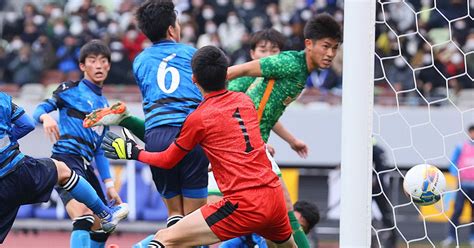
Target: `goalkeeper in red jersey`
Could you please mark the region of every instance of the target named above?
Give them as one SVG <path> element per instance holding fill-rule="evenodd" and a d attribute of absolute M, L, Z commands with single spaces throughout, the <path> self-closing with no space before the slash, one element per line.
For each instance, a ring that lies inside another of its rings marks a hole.
<path fill-rule="evenodd" d="M 286 215 L 286 208 L 282 188 L 277 176 L 272 172 L 271 163 L 266 155 L 265 144 L 261 137 L 257 112 L 252 101 L 243 93 L 232 92 L 225 89 L 228 61 L 222 51 L 215 47 L 208 46 L 198 50 L 192 59 L 193 81 L 197 84 L 204 96 L 204 100 L 193 113 L 187 117 L 175 142 L 162 152 L 148 152 L 139 148 L 134 141 L 127 137 L 123 139 L 110 132 L 102 144 L 108 158 L 133 159 L 158 167 L 167 169 L 171 168 L 197 144 L 201 144 L 213 167 L 214 175 L 224 196 L 223 200 L 216 203 L 206 205 L 187 216 L 173 226 L 158 232 L 148 247 L 186 247 L 211 244 L 252 233 L 256 233 L 274 242 L 280 247 L 296 247 L 289 221 Z"/>

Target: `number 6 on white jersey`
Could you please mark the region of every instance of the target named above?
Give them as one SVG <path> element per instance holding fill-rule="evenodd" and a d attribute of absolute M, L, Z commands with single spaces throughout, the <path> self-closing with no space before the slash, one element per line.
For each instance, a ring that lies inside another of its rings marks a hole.
<path fill-rule="evenodd" d="M 169 66 L 171 67 L 167 67 L 167 63 L 172 59 L 176 57 L 176 54 L 172 54 L 167 57 L 163 59 L 159 66 L 157 73 L 157 83 L 159 87 L 163 92 L 168 94 L 172 93 L 178 88 L 180 80 L 180 76 L 178 71 L 175 67 Z M 167 73 L 171 73 L 171 83 L 169 87 L 170 88 L 166 88 L 165 80 L 166 76 Z"/>

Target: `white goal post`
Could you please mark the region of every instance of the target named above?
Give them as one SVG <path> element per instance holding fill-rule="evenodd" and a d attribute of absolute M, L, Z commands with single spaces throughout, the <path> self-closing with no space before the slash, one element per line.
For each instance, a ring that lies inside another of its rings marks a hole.
<path fill-rule="evenodd" d="M 370 247 L 371 237 L 372 161 L 372 130 L 374 75 L 375 23 L 375 16 L 376 0 L 345 0 L 344 5 L 344 27 L 343 82 L 342 113 L 341 184 L 340 246 L 341 247 L 358 247 L 365 248 Z"/>

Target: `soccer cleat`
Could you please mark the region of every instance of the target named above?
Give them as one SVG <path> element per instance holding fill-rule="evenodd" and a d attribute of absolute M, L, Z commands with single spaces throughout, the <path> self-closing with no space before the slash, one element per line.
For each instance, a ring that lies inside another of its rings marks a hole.
<path fill-rule="evenodd" d="M 117 206 L 111 207 L 111 214 L 109 214 L 106 218 L 102 219 L 101 220 L 101 226 L 104 232 L 109 233 L 114 231 L 118 223 L 119 222 L 127 217 L 129 212 L 128 204 L 127 203 L 123 203 Z"/>
<path fill-rule="evenodd" d="M 86 116 L 83 122 L 83 127 L 88 128 L 96 126 L 105 125 L 107 126 L 112 125 L 118 125 L 124 119 L 129 116 L 127 109 L 125 104 L 121 102 L 118 102 L 109 107 L 98 109 L 95 110 Z"/>

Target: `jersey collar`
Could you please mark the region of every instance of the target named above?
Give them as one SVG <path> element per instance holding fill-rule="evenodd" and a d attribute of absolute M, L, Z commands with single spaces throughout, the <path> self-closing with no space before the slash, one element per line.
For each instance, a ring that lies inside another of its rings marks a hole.
<path fill-rule="evenodd" d="M 101 94 L 102 96 L 102 88 L 95 84 L 84 78 L 84 79 L 81 80 L 84 84 L 90 88 L 94 93 L 100 96 Z"/>
<path fill-rule="evenodd" d="M 205 95 L 204 98 L 204 99 L 208 100 L 207 99 L 218 96 L 222 95 L 228 92 L 228 90 L 226 89 L 221 89 L 223 90 L 215 91 L 211 92 Z"/>
<path fill-rule="evenodd" d="M 153 43 L 153 45 L 161 44 L 166 43 L 176 43 L 175 41 L 168 39 L 164 39 Z"/>

